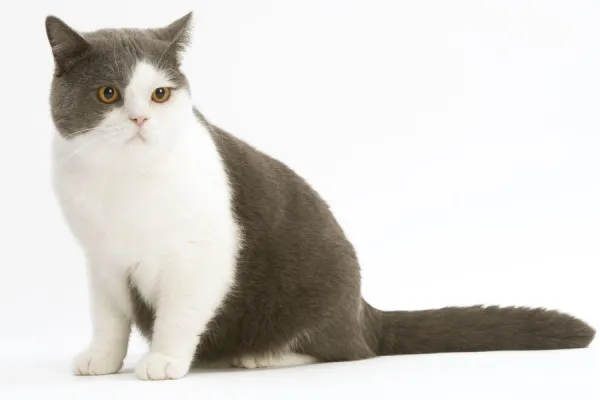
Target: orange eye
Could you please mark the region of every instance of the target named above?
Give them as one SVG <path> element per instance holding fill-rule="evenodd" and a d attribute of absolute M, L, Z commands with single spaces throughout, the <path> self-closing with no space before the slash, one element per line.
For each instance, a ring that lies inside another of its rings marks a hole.
<path fill-rule="evenodd" d="M 152 94 L 152 100 L 155 102 L 159 103 L 163 103 L 167 101 L 169 99 L 170 95 L 170 89 L 165 87 L 160 87 L 155 90 Z"/>
<path fill-rule="evenodd" d="M 98 95 L 100 100 L 106 104 L 110 104 L 116 102 L 119 98 L 120 97 L 119 92 L 116 88 L 112 87 L 101 87 L 98 91 Z"/>

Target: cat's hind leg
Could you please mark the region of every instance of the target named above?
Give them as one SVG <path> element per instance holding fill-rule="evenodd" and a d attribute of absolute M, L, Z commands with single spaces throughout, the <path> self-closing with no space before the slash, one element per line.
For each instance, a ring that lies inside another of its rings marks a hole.
<path fill-rule="evenodd" d="M 278 352 L 274 353 L 271 352 L 257 355 L 245 355 L 238 357 L 234 357 L 232 361 L 232 365 L 239 368 L 253 369 L 258 368 L 272 368 L 298 366 L 301 365 L 317 363 L 317 359 L 308 355 L 291 352 Z"/>

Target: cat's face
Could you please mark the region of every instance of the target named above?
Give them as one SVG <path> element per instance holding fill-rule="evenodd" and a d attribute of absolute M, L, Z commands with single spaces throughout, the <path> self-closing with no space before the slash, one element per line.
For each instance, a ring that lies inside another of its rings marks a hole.
<path fill-rule="evenodd" d="M 193 107 L 186 78 L 179 69 L 181 53 L 188 43 L 191 13 L 164 28 L 143 30 L 123 29 L 107 29 L 89 33 L 77 33 L 56 17 L 47 17 L 46 26 L 56 65 L 50 99 L 53 120 L 60 136 L 58 141 L 62 158 L 75 157 L 90 161 L 111 163 L 126 159 L 132 161 L 148 159 L 165 153 L 176 143 L 178 136 L 193 115 Z"/>

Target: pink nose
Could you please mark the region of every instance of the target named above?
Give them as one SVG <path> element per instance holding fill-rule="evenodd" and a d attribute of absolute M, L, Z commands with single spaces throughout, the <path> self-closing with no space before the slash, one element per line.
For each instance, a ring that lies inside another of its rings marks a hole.
<path fill-rule="evenodd" d="M 147 117 L 139 116 L 137 117 L 130 117 L 130 120 L 135 123 L 140 127 L 149 119 Z"/>

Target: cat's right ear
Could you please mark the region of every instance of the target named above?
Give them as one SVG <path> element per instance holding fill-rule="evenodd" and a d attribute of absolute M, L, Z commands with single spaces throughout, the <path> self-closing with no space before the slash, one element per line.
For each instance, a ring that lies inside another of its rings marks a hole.
<path fill-rule="evenodd" d="M 167 51 L 172 55 L 180 62 L 184 52 L 190 43 L 193 14 L 194 13 L 190 12 L 174 21 L 165 27 L 153 30 L 155 37 L 170 43 Z"/>
<path fill-rule="evenodd" d="M 69 70 L 75 63 L 90 51 L 90 44 L 79 34 L 59 18 L 52 16 L 47 16 L 45 23 L 48 40 L 51 46 L 56 66 L 56 76 L 64 72 Z"/>

